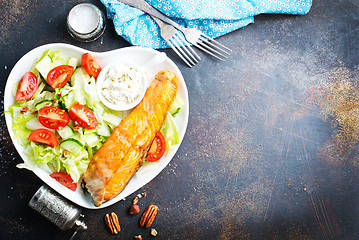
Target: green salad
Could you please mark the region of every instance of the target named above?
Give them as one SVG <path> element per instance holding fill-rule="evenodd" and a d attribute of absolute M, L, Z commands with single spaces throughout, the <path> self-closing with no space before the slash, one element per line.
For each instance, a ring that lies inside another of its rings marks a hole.
<path fill-rule="evenodd" d="M 24 163 L 18 164 L 17 167 L 32 170 L 41 168 L 51 173 L 65 173 L 69 175 L 74 183 L 78 182 L 81 176 L 85 172 L 90 161 L 93 156 L 120 123 L 124 116 L 124 112 L 107 108 L 99 99 L 96 90 L 96 78 L 101 68 L 86 55 L 91 60 L 84 61 L 84 56 L 80 59 L 66 56 L 59 51 L 48 49 L 33 63 L 33 68 L 29 70 L 14 88 L 14 94 L 17 100 L 6 112 L 11 115 L 13 120 L 12 129 L 16 140 L 19 144 L 24 146 L 26 158 Z M 163 125 L 161 131 L 166 143 L 166 153 L 170 152 L 172 146 L 179 143 L 179 136 L 175 120 L 176 115 L 184 104 L 178 96 L 171 106 Z"/>

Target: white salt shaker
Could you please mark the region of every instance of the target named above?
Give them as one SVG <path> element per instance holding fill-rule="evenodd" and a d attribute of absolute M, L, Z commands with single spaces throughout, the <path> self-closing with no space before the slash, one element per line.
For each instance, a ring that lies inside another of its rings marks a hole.
<path fill-rule="evenodd" d="M 80 41 L 85 42 L 90 42 L 95 40 L 99 38 L 103 33 L 105 29 L 105 19 L 103 14 L 95 5 L 88 3 L 82 3 L 73 7 L 70 11 L 67 17 L 67 28 L 71 36 Z"/>

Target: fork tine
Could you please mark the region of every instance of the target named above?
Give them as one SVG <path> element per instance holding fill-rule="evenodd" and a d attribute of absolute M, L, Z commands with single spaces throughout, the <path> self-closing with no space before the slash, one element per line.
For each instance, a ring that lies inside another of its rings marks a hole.
<path fill-rule="evenodd" d="M 198 41 L 198 44 L 202 45 L 201 46 L 206 48 L 214 53 L 216 53 L 216 54 L 221 56 L 225 58 L 229 58 L 227 56 L 213 48 L 212 46 L 211 48 L 211 44 L 207 41 L 209 40 L 204 40 L 206 41 Z"/>
<path fill-rule="evenodd" d="M 185 46 L 183 41 L 182 41 L 178 38 L 182 36 L 177 32 L 173 37 L 175 40 L 176 38 L 177 43 L 179 43 L 180 47 L 184 49 L 187 54 L 188 59 L 189 59 L 193 58 L 192 59 L 195 63 L 199 63 L 197 62 L 201 59 L 200 58 L 194 51 L 190 45 L 189 46 Z M 198 59 L 198 60 L 194 57 L 190 51 L 194 52 Z M 191 50 L 188 50 L 189 49 Z"/>
<path fill-rule="evenodd" d="M 198 41 L 196 45 L 195 46 L 205 52 L 215 57 L 220 60 L 225 61 L 224 57 L 225 58 L 227 58 L 228 57 L 219 52 L 215 50 L 209 46 L 205 44 L 204 45 L 204 41 Z"/>
<path fill-rule="evenodd" d="M 188 28 L 183 26 L 172 20 L 164 14 L 159 11 L 144 0 L 131 1 L 129 0 L 118 0 L 133 7 L 138 8 L 147 13 L 151 15 L 154 20 L 159 26 L 161 30 L 161 36 L 168 42 L 172 36 L 168 35 L 168 31 L 172 31 L 165 25 L 170 24 L 174 28 L 178 29 L 183 33 L 185 38 L 187 42 L 210 54 L 223 61 L 225 60 L 222 57 L 227 57 L 217 51 L 218 49 L 228 55 L 231 50 L 213 39 L 209 37 L 199 30 L 192 28 Z M 201 43 L 201 35 L 206 39 L 207 45 Z M 182 59 L 185 55 L 187 58 L 189 54 L 184 54 L 180 55 Z M 168 24 L 164 24 L 162 21 L 166 22 Z M 221 57 L 215 55 L 215 53 L 221 56 Z M 188 48 L 192 51 L 194 49 Z M 171 48 L 175 49 L 172 45 Z M 182 50 L 179 47 L 178 50 Z M 176 54 L 178 52 L 176 48 Z M 162 32 L 162 28 L 164 29 Z M 203 49 L 208 48 L 205 50 Z M 216 48 L 217 50 L 213 49 Z"/>
<path fill-rule="evenodd" d="M 227 54 L 225 55 L 230 55 L 230 52 L 226 51 L 226 49 L 224 49 L 220 46 L 216 45 L 218 44 L 213 44 L 216 43 L 220 44 L 220 43 L 212 39 L 207 39 L 201 36 L 200 37 L 198 41 L 202 41 L 203 43 L 208 45 L 208 49 L 211 46 L 213 50 L 213 51 L 217 51 L 218 50 L 222 53 Z M 220 55 L 224 56 L 223 54 Z"/>
<path fill-rule="evenodd" d="M 195 52 L 190 45 L 186 46 L 187 41 L 185 39 L 172 25 L 168 25 L 163 23 L 162 21 L 157 18 L 152 16 L 152 17 L 156 23 L 157 23 L 160 28 L 161 34 L 161 36 L 175 52 L 189 67 L 193 67 L 200 59 L 200 58 Z M 196 57 L 192 56 L 194 54 Z"/>
<path fill-rule="evenodd" d="M 191 65 L 194 66 L 195 64 L 191 58 L 184 52 L 180 46 L 182 44 L 175 38 L 175 34 L 170 40 L 174 46 L 175 46 L 177 50 L 181 52 L 182 56 L 184 56 Z"/>
<path fill-rule="evenodd" d="M 203 33 L 201 35 L 202 39 L 203 37 L 207 39 L 211 44 L 211 45 L 224 52 L 228 54 L 229 55 L 232 50 L 220 43 L 214 39 Z M 226 49 L 227 51 L 223 50 Z M 215 45 L 216 43 L 218 45 Z M 230 52 L 227 52 L 228 50 Z M 214 42 L 215 44 L 213 44 Z M 220 48 L 221 47 L 223 48 Z"/>
<path fill-rule="evenodd" d="M 187 47 L 193 54 L 194 55 L 195 55 L 197 62 L 202 59 L 199 57 L 199 56 L 194 50 L 191 46 L 192 45 L 188 44 Z M 179 35 L 177 31 L 177 34 L 180 38 L 182 41 L 182 43 L 188 42 L 187 41 L 180 33 Z M 189 54 L 192 56 L 192 55 L 190 52 Z M 187 49 L 186 51 L 188 51 Z"/>
<path fill-rule="evenodd" d="M 171 43 L 171 41 L 167 41 L 167 42 L 170 46 L 176 53 L 189 67 L 193 67 L 194 65 L 192 61 L 192 64 L 189 63 L 183 55 L 182 53 L 183 51 L 179 48 Z"/>

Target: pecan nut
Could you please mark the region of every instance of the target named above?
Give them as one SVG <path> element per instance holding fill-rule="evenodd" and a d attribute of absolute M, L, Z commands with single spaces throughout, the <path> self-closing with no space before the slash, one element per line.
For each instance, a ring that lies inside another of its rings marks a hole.
<path fill-rule="evenodd" d="M 118 234 L 120 231 L 121 230 L 119 222 L 117 215 L 113 212 L 110 215 L 108 214 L 105 215 L 105 222 L 107 226 L 113 235 L 114 234 Z"/>
<path fill-rule="evenodd" d="M 154 229 L 151 229 L 151 235 L 153 236 L 157 236 L 158 232 L 157 233 L 156 229 L 152 228 Z"/>
<path fill-rule="evenodd" d="M 140 221 L 140 226 L 143 227 L 147 228 L 151 226 L 156 216 L 158 209 L 159 208 L 155 205 L 149 205 L 145 211 L 142 215 Z"/>
<path fill-rule="evenodd" d="M 139 199 L 139 197 L 137 195 L 133 200 L 132 204 L 133 202 L 133 204 L 137 204 Z"/>
<path fill-rule="evenodd" d="M 22 114 L 26 113 L 29 109 L 28 107 L 22 107 L 20 111 L 21 115 Z"/>
<path fill-rule="evenodd" d="M 62 157 L 66 158 L 70 157 L 70 152 L 68 150 L 64 150 L 62 156 Z"/>

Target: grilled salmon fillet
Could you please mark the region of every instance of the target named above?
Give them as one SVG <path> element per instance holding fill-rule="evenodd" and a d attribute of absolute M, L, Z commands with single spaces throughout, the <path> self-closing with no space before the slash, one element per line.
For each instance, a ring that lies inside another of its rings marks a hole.
<path fill-rule="evenodd" d="M 91 194 L 95 206 L 100 206 L 103 202 L 111 199 L 121 193 L 122 191 L 137 171 L 142 165 L 144 160 L 156 134 L 160 129 L 166 116 L 166 114 L 177 93 L 178 87 L 177 77 L 172 72 L 166 71 L 160 71 L 156 76 L 147 90 L 143 99 L 126 118 L 121 121 L 120 125 L 115 128 L 114 131 L 92 158 L 85 173 L 83 175 L 83 179 L 87 191 Z"/>

